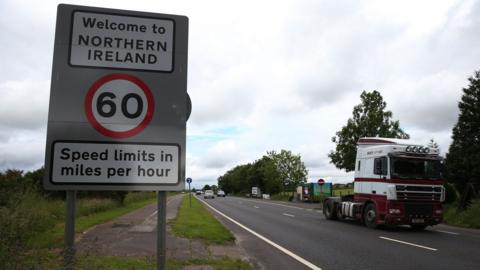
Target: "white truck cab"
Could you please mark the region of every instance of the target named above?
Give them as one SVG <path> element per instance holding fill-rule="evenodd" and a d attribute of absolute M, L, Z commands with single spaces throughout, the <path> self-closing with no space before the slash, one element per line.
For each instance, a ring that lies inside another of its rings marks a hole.
<path fill-rule="evenodd" d="M 340 218 L 351 218 L 363 220 L 368 227 L 374 228 L 378 225 L 410 225 L 416 229 L 422 229 L 429 225 L 435 225 L 442 221 L 442 203 L 445 197 L 445 192 L 441 175 L 441 159 L 438 149 L 426 147 L 408 140 L 372 137 L 360 138 L 357 144 L 357 152 L 355 164 L 354 195 L 328 198 L 324 204 L 324 212 L 327 218 L 331 219 Z"/>

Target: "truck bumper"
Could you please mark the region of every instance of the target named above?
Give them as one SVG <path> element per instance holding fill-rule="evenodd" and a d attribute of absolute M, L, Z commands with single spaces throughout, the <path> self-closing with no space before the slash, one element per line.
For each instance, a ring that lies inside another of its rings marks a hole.
<path fill-rule="evenodd" d="M 436 225 L 442 222 L 443 218 L 442 219 L 443 211 L 441 203 L 425 203 L 389 201 L 387 204 L 386 212 L 384 216 L 383 223 L 389 225 Z"/>
<path fill-rule="evenodd" d="M 384 224 L 389 225 L 411 225 L 415 224 L 424 225 L 430 225 L 428 226 L 436 225 L 442 222 L 442 217 L 411 217 L 413 218 L 402 216 L 386 215 L 384 222 Z"/>

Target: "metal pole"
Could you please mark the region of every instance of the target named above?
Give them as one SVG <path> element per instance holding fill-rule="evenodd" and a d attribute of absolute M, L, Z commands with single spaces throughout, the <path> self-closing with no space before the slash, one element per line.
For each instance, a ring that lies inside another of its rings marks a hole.
<path fill-rule="evenodd" d="M 166 191 L 158 191 L 157 194 L 157 270 L 162 270 L 166 269 Z"/>
<path fill-rule="evenodd" d="M 65 227 L 65 234 L 64 243 L 65 247 L 64 254 L 64 263 L 65 269 L 74 269 L 74 265 L 75 249 L 74 245 L 75 233 L 75 216 L 76 190 L 70 191 L 66 191 L 66 204 Z"/>
<path fill-rule="evenodd" d="M 190 183 L 188 183 L 189 185 L 189 205 L 191 209 L 191 194 L 190 187 Z"/>

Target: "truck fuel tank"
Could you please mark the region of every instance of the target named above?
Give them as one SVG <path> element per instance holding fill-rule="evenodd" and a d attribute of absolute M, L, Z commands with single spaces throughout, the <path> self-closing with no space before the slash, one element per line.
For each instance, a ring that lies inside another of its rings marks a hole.
<path fill-rule="evenodd" d="M 344 201 L 339 204 L 339 209 L 338 209 L 341 215 L 341 216 L 353 218 L 357 218 L 357 217 L 362 215 L 363 203 L 359 203 L 348 201 Z"/>

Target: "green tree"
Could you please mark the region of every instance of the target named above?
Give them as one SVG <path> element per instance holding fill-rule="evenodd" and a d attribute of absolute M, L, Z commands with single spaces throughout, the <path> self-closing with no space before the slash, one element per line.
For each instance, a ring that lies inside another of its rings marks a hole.
<path fill-rule="evenodd" d="M 262 190 L 264 190 L 264 193 L 271 194 L 276 194 L 282 191 L 283 184 L 281 180 L 280 174 L 272 158 L 268 156 L 264 156 L 259 160 L 255 163 L 260 165 L 260 170 L 263 177 L 263 181 Z"/>
<path fill-rule="evenodd" d="M 431 138 L 427 146 L 430 148 L 433 148 L 438 149 L 439 147 L 437 142 L 432 138 Z"/>
<path fill-rule="evenodd" d="M 202 188 L 203 191 L 207 190 L 211 190 L 211 186 L 207 184 Z"/>
<path fill-rule="evenodd" d="M 457 189 L 461 194 L 465 192 L 467 185 L 472 184 L 477 191 L 480 189 L 480 71 L 476 71 L 473 76 L 468 79 L 470 83 L 468 87 L 463 89 L 463 94 L 458 106 L 460 112 L 457 122 L 452 131 L 452 138 L 453 140 L 446 157 L 446 175 L 448 181 L 454 183 Z"/>
<path fill-rule="evenodd" d="M 298 186 L 306 182 L 307 178 L 308 172 L 304 164 L 301 160 L 301 155 L 293 155 L 290 151 L 282 149 L 279 154 L 274 151 L 267 152 L 269 158 L 271 158 L 277 170 L 280 182 L 286 189 L 290 190 L 294 190 Z"/>
<path fill-rule="evenodd" d="M 362 137 L 380 137 L 408 139 L 409 135 L 403 131 L 400 127 L 399 121 L 395 121 L 391 120 L 392 116 L 392 111 L 386 111 L 386 103 L 379 92 L 375 90 L 371 92 L 363 91 L 360 96 L 361 100 L 361 104 L 357 105 L 353 108 L 353 117 L 347 120 L 347 125 L 343 126 L 341 130 L 336 133 L 332 140 L 336 145 L 335 151 L 331 151 L 328 155 L 332 163 L 339 169 L 344 169 L 348 172 L 353 171 L 355 166 L 356 148 L 357 141 Z"/>

